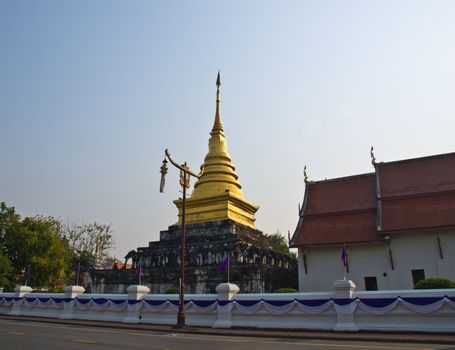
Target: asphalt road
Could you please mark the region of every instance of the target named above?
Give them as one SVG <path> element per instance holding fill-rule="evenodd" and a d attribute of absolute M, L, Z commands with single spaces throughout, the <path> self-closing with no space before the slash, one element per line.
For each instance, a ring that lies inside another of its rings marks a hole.
<path fill-rule="evenodd" d="M 341 350 L 345 349 L 366 350 L 411 350 L 415 349 L 426 350 L 434 349 L 455 350 L 455 345 L 445 345 L 419 344 L 344 341 L 334 341 L 299 339 L 290 339 L 270 338 L 208 335 L 181 333 L 130 330 L 111 328 L 104 328 L 88 326 L 64 325 L 35 322 L 27 322 L 16 320 L 0 320 L 0 350 L 47 349 L 54 350 L 69 349 L 85 349 L 89 350 L 114 349 L 181 350 L 200 350 L 211 349 L 222 350 L 231 349 L 266 350 L 277 349 L 281 350 L 308 349 L 316 350 L 323 349 Z"/>

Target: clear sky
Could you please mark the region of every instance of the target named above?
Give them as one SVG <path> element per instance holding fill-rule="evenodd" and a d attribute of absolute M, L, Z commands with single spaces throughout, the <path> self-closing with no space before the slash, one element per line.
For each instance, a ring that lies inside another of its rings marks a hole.
<path fill-rule="evenodd" d="M 317 180 L 373 171 L 368 151 L 373 144 L 377 161 L 389 161 L 455 151 L 455 1 L 384 1 L 183 1 L 36 1 L 0 0 L 0 199 L 24 215 L 50 215 L 63 219 L 112 223 L 116 239 L 115 255 L 122 257 L 130 250 L 159 238 L 159 232 L 177 221 L 177 210 L 171 201 L 180 195 L 176 169 L 170 169 L 165 194 L 159 194 L 159 171 L 165 148 L 169 148 L 173 157 L 197 170 L 205 155 L 215 110 L 215 80 L 218 69 L 222 73 L 221 111 L 229 148 L 246 198 L 261 207 L 256 215 L 258 228 L 266 233 L 294 231 L 298 218 L 298 205 L 304 195 L 303 168 L 307 164 L 309 179 Z"/>

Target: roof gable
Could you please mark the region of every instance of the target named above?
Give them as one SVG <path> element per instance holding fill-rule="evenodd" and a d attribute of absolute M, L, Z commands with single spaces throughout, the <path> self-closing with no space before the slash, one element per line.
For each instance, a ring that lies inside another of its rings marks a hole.
<path fill-rule="evenodd" d="M 412 195 L 450 191 L 455 191 L 455 153 L 412 159 L 401 161 L 385 163 L 379 163 L 378 165 L 381 184 L 381 198 L 407 196 Z"/>
<path fill-rule="evenodd" d="M 455 153 L 450 153 L 435 156 L 412 159 L 401 161 L 378 164 L 377 174 L 380 180 L 381 191 L 380 230 L 384 232 L 404 231 L 452 226 L 455 226 Z"/>
<path fill-rule="evenodd" d="M 305 200 L 295 232 L 291 242 L 292 246 L 320 245 L 375 241 L 383 239 L 384 234 L 405 231 L 440 228 L 455 226 L 455 153 L 448 153 L 434 156 L 377 164 L 374 173 L 308 183 L 305 190 Z"/>
<path fill-rule="evenodd" d="M 361 210 L 372 208 L 376 207 L 375 198 L 375 175 L 372 173 L 362 175 L 310 183 L 311 189 L 308 194 L 307 203 L 304 215 L 323 214 Z"/>

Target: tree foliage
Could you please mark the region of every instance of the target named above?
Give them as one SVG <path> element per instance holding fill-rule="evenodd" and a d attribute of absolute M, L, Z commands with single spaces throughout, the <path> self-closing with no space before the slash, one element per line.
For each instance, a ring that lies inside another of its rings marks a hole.
<path fill-rule="evenodd" d="M 450 289 L 455 288 L 455 282 L 448 279 L 442 278 L 436 278 L 432 277 L 434 278 L 429 278 L 419 281 L 414 287 L 414 289 Z"/>
<path fill-rule="evenodd" d="M 13 277 L 12 274 L 13 270 L 11 262 L 6 253 L 4 248 L 0 248 L 0 288 L 4 288 L 11 289 L 13 286 L 11 282 Z"/>
<path fill-rule="evenodd" d="M 0 245 L 4 254 L 2 268 L 10 263 L 9 276 L 8 287 L 17 283 L 21 283 L 26 270 L 29 270 L 29 284 L 35 287 L 42 287 L 55 286 L 64 283 L 68 271 L 71 254 L 67 243 L 60 238 L 60 222 L 51 217 L 38 216 L 21 218 L 15 211 L 14 207 L 7 207 L 5 203 L 1 203 L 0 212 Z"/>
<path fill-rule="evenodd" d="M 20 220 L 20 217 L 15 213 L 14 208 L 10 208 L 6 206 L 6 204 L 2 202 L 0 205 L 0 287 L 3 287 L 7 289 L 11 289 L 14 285 L 12 281 L 14 279 L 13 272 L 13 267 L 11 261 L 8 256 L 7 248 L 5 244 L 5 238 L 6 234 L 9 230 L 10 226 Z"/>
<path fill-rule="evenodd" d="M 77 264 L 81 260 L 81 266 L 87 268 L 93 265 L 98 246 L 98 256 L 101 261 L 108 257 L 113 242 L 111 229 L 110 225 L 105 225 L 96 223 L 68 226 L 53 218 L 44 216 L 26 217 L 22 218 L 13 207 L 8 207 L 3 201 L 0 205 L 0 286 L 10 290 L 17 284 L 23 284 L 25 272 L 29 271 L 28 285 L 34 288 L 60 288 L 66 284 L 73 283 Z"/>
<path fill-rule="evenodd" d="M 285 254 L 289 255 L 290 253 L 289 247 L 285 237 L 278 231 L 277 232 L 267 236 L 269 244 L 272 248 L 274 250 L 283 254 Z"/>

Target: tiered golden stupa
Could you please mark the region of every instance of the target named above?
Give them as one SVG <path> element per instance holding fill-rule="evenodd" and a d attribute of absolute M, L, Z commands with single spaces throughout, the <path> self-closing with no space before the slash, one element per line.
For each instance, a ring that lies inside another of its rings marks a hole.
<path fill-rule="evenodd" d="M 209 150 L 202 166 L 204 170 L 202 174 L 195 184 L 193 193 L 186 201 L 186 223 L 188 224 L 229 219 L 252 228 L 256 228 L 254 224 L 255 220 L 254 215 L 259 207 L 248 201 L 244 198 L 235 168 L 231 161 L 231 157 L 227 149 L 227 145 L 220 115 L 220 74 L 218 73 L 216 84 L 217 85 L 215 121 L 210 135 L 209 144 Z M 182 204 L 182 199 L 174 201 L 179 211 L 179 224 L 181 224 Z"/>

